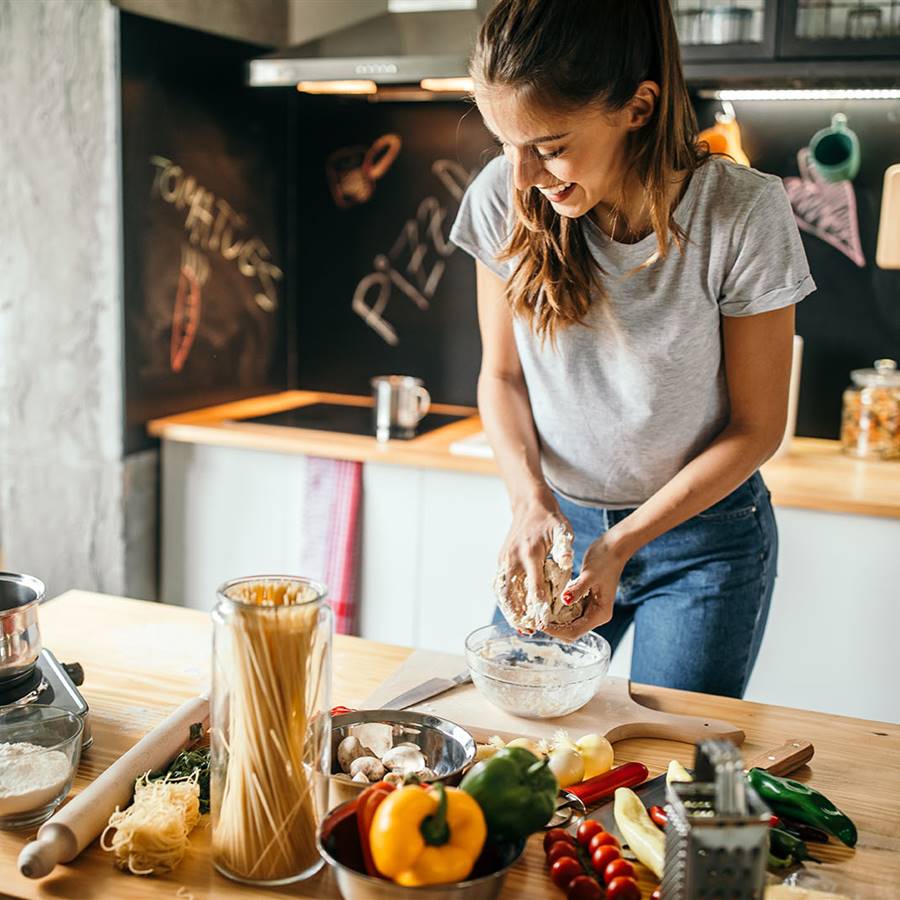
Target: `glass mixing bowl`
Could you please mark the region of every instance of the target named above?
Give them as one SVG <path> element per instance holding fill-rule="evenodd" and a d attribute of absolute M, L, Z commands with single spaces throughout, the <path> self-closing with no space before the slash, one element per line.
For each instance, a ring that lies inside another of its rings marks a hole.
<path fill-rule="evenodd" d="M 514 715 L 526 718 L 554 718 L 564 716 L 581 708 L 593 698 L 607 673 L 611 656 L 610 646 L 605 639 L 591 632 L 570 643 L 539 633 L 532 636 L 522 636 L 506 624 L 483 626 L 468 635 L 465 645 L 467 663 L 474 685 L 490 703 Z"/>
<path fill-rule="evenodd" d="M 30 828 L 48 819 L 69 792 L 80 759 L 83 723 L 79 717 L 63 709 L 42 705 L 20 706 L 0 706 L 0 829 L 9 830 Z"/>

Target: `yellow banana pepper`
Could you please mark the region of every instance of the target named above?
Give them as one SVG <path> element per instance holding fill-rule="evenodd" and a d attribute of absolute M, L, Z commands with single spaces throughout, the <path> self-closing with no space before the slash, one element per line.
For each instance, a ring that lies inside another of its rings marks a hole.
<path fill-rule="evenodd" d="M 398 884 L 411 887 L 460 881 L 468 876 L 481 852 L 487 833 L 484 816 L 478 803 L 466 792 L 439 784 L 426 790 L 416 785 L 409 785 L 396 790 L 385 798 L 376 810 L 369 833 L 370 846 L 373 860 L 378 871 Z"/>

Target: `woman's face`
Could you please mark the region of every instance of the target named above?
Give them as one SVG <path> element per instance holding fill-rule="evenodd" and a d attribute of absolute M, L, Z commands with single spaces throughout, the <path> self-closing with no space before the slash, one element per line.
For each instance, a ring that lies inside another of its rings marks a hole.
<path fill-rule="evenodd" d="M 626 138 L 632 127 L 627 110 L 609 113 L 594 106 L 587 106 L 574 112 L 556 112 L 528 102 L 512 88 L 492 87 L 475 91 L 475 99 L 486 125 L 499 141 L 513 169 L 515 187 L 520 190 L 540 190 L 559 215 L 573 218 L 583 216 L 599 204 L 613 204 L 620 195 L 626 168 Z"/>

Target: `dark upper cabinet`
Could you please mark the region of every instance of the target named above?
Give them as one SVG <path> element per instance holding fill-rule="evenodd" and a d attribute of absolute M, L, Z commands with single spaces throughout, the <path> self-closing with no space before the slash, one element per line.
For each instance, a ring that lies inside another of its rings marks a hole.
<path fill-rule="evenodd" d="M 884 72 L 884 63 L 897 62 L 897 78 L 900 79 L 900 0 L 671 0 L 684 61 L 689 64 L 726 63 L 740 68 L 741 63 L 774 62 L 773 74 L 791 74 L 784 64 L 792 60 L 882 60 L 879 73 Z"/>
<path fill-rule="evenodd" d="M 900 0 L 782 0 L 782 16 L 779 45 L 779 54 L 786 57 L 847 58 L 896 58 L 900 77 Z"/>

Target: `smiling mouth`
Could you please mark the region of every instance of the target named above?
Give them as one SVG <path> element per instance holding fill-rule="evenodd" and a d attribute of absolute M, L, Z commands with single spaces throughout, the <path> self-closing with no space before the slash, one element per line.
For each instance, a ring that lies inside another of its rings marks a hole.
<path fill-rule="evenodd" d="M 571 182 L 567 183 L 562 183 L 548 187 L 539 186 L 538 190 L 551 201 L 557 201 L 563 198 L 573 189 L 574 183 Z"/>

